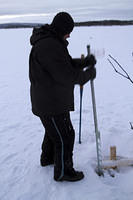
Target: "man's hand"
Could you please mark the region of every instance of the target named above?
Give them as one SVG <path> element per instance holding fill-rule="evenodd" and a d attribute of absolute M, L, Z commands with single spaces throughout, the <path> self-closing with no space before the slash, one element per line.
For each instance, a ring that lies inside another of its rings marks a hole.
<path fill-rule="evenodd" d="M 84 60 L 85 65 L 88 66 L 94 66 L 96 63 L 97 62 L 95 56 L 91 54 L 90 56 L 86 56 Z"/>

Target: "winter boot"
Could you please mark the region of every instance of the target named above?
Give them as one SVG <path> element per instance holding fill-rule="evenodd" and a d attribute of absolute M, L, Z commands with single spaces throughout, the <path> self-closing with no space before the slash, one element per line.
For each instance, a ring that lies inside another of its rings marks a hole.
<path fill-rule="evenodd" d="M 67 171 L 63 176 L 61 179 L 58 179 L 54 177 L 54 180 L 57 181 L 68 181 L 73 182 L 78 181 L 84 178 L 84 176 L 83 172 L 74 170 L 74 168 L 72 168 L 72 169 Z"/>

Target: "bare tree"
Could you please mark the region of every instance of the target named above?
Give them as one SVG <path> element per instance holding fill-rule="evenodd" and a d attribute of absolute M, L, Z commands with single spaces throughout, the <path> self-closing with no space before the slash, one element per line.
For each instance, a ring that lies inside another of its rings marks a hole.
<path fill-rule="evenodd" d="M 133 80 L 131 79 L 129 75 L 126 71 L 120 64 L 113 56 L 109 55 L 109 58 L 107 59 L 112 66 L 116 73 L 117 73 L 125 78 L 127 78 L 133 85 Z M 111 60 L 112 60 L 116 63 L 114 64 L 118 64 L 116 65 L 121 69 L 123 73 L 122 73 L 116 69 L 115 65 L 113 64 Z"/>

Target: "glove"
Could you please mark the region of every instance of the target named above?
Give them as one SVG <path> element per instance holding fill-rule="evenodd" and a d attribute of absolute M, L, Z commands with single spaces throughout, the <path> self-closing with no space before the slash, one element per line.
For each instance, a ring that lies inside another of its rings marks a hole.
<path fill-rule="evenodd" d="M 84 65 L 87 66 L 94 66 L 96 63 L 97 62 L 94 55 L 91 54 L 90 56 L 86 56 L 84 60 Z"/>
<path fill-rule="evenodd" d="M 88 69 L 89 71 L 90 76 L 90 80 L 92 80 L 96 78 L 96 68 L 94 67 L 92 67 Z"/>

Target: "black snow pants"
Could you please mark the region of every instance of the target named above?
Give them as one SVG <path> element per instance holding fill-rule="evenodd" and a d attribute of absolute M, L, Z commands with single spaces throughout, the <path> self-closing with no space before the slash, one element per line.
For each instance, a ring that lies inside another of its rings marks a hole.
<path fill-rule="evenodd" d="M 59 115 L 52 116 L 48 116 L 40 117 L 42 123 L 45 129 L 45 134 L 44 139 L 42 145 L 42 155 L 44 155 L 44 159 L 48 160 L 51 162 L 53 159 L 54 167 L 54 179 L 59 180 L 65 175 L 63 174 L 67 174 L 67 171 L 72 169 L 73 167 L 73 158 L 72 160 L 73 152 L 73 148 L 74 144 L 75 134 L 71 121 L 69 111 L 68 113 L 64 113 Z"/>

